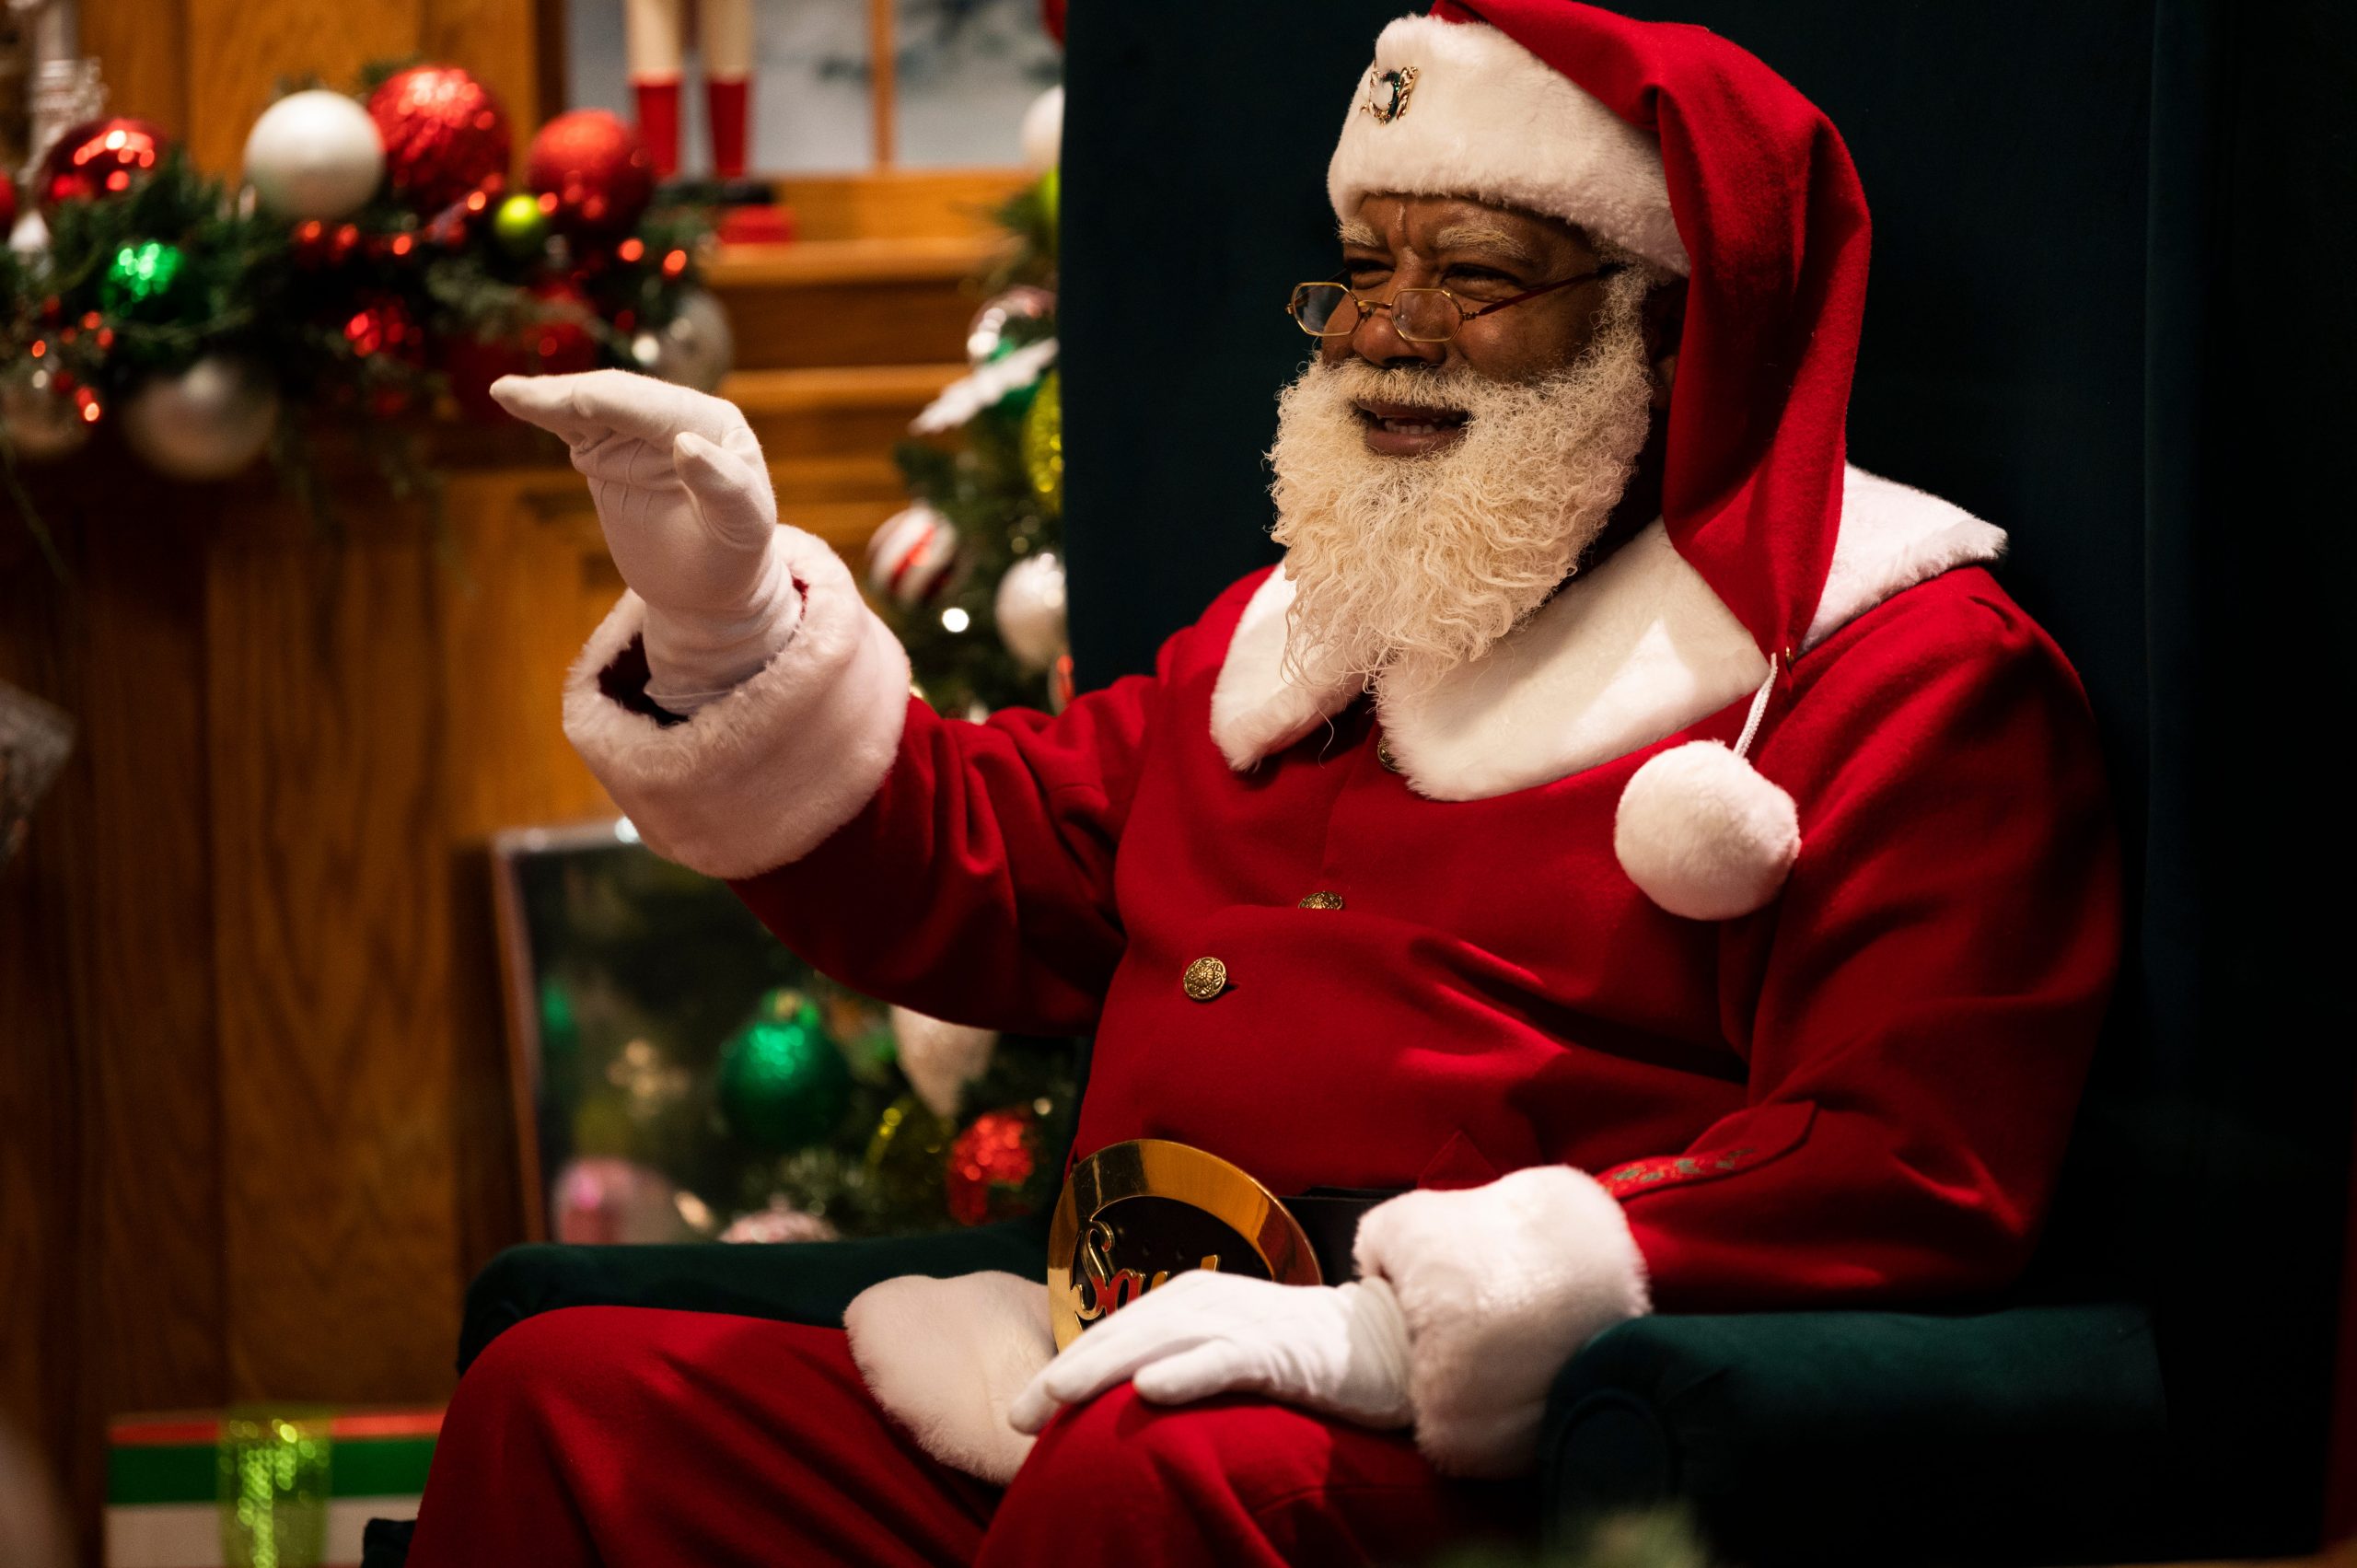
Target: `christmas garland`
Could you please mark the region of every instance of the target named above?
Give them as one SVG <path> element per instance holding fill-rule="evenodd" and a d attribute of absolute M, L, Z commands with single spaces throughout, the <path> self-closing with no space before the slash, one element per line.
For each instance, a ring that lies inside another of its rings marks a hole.
<path fill-rule="evenodd" d="M 116 116 L 73 128 L 43 157 L 21 223 L 16 188 L 0 175 L 0 225 L 15 231 L 0 267 L 0 467 L 17 509 L 60 573 L 63 566 L 16 472 L 19 464 L 62 460 L 110 423 L 142 461 L 170 479 L 226 479 L 269 450 L 284 484 L 331 533 L 333 514 L 312 455 L 315 424 L 341 425 L 375 460 L 396 494 L 439 493 L 421 453 L 420 416 L 497 418 L 486 389 L 499 376 L 624 366 L 711 389 L 729 367 L 726 317 L 695 275 L 705 224 L 701 209 L 656 203 L 653 168 L 628 125 L 600 110 L 561 114 L 532 138 L 520 189 L 509 189 L 511 137 L 501 106 L 480 82 L 456 65 L 415 64 L 373 69 L 354 95 L 312 86 L 283 95 L 253 126 L 239 187 L 205 176 L 152 123 Z"/>

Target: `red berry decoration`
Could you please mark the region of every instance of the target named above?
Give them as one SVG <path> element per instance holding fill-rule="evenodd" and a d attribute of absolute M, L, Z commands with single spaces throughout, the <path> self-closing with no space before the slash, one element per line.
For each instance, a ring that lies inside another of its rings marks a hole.
<path fill-rule="evenodd" d="M 152 173 L 171 144 L 162 130 L 149 122 L 127 117 L 109 117 L 84 122 L 66 131 L 43 159 L 36 180 L 35 198 L 44 215 L 52 214 L 60 204 L 126 193 L 135 180 Z"/>
<path fill-rule="evenodd" d="M 961 1225 L 975 1225 L 995 1218 L 1011 1217 L 1022 1202 L 1022 1188 L 1030 1180 L 1037 1167 L 1036 1121 L 1028 1109 L 1015 1109 L 987 1111 L 958 1135 L 949 1151 L 946 1177 L 946 1202 L 950 1215 Z"/>
<path fill-rule="evenodd" d="M 551 119 L 533 138 L 528 153 L 526 179 L 532 192 L 555 199 L 552 220 L 562 231 L 583 236 L 617 236 L 633 227 L 652 198 L 656 174 L 635 132 L 613 113 L 600 110 L 578 110 Z"/>
<path fill-rule="evenodd" d="M 595 368 L 598 352 L 586 322 L 595 314 L 588 299 L 568 280 L 553 279 L 533 286 L 528 293 L 543 306 L 569 308 L 579 319 L 558 316 L 528 323 L 521 331 L 508 337 L 451 338 L 441 346 L 441 366 L 459 410 L 472 420 L 504 421 L 508 417 L 488 392 L 491 383 L 505 375 L 567 374 Z"/>
<path fill-rule="evenodd" d="M 18 215 L 18 207 L 17 187 L 12 178 L 4 170 L 0 170 L 0 234 L 13 229 Z"/>
<path fill-rule="evenodd" d="M 376 89 L 366 105 L 384 142 L 389 188 L 399 202 L 423 215 L 435 214 L 505 175 L 512 145 L 505 115 L 489 89 L 461 67 L 421 64 L 397 72 Z"/>

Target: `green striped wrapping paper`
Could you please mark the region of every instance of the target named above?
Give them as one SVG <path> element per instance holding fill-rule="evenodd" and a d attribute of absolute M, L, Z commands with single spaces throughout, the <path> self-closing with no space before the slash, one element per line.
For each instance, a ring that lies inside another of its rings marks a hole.
<path fill-rule="evenodd" d="M 105 1568 L 222 1568 L 225 1562 L 217 1488 L 220 1413 L 123 1416 L 110 1423 L 105 1534 Z M 331 1442 L 326 1562 L 332 1568 L 351 1568 L 360 1561 L 362 1529 L 370 1517 L 413 1517 L 442 1417 L 440 1409 L 354 1409 L 332 1415 L 328 1423 Z"/>

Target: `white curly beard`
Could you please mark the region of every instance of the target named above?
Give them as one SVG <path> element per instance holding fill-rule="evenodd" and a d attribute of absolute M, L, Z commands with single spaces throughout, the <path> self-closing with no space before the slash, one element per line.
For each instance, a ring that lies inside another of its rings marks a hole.
<path fill-rule="evenodd" d="M 1328 366 L 1315 362 L 1282 394 L 1274 449 L 1275 540 L 1288 548 L 1284 570 L 1294 584 L 1284 667 L 1289 679 L 1312 688 L 1377 679 L 1396 696 L 1426 689 L 1450 668 L 1478 657 L 1539 606 L 1568 577 L 1623 494 L 1650 425 L 1650 370 L 1641 324 L 1644 278 L 1634 269 L 1612 278 L 1592 344 L 1572 366 L 1536 382 L 1505 384 L 1466 370 L 1385 369 L 1353 357 Z M 1400 459 L 1368 450 L 1358 400 L 1467 412 L 1463 436 L 1435 454 Z"/>

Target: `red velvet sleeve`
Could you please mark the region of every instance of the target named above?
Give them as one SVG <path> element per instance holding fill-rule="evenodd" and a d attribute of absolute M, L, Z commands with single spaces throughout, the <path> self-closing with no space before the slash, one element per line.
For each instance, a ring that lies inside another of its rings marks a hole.
<path fill-rule="evenodd" d="M 1722 1003 L 1728 1037 L 1748 1051 L 1748 1104 L 1683 1151 L 1603 1172 L 1646 1260 L 1659 1309 L 1677 1311 L 1910 1301 L 1974 1294 L 2006 1284 L 2025 1263 L 2059 1167 L 2116 967 L 2120 917 L 2116 842 L 2092 723 L 2073 671 L 2042 632 L 1980 571 L 1961 571 L 1887 602 L 1803 658 L 1754 761 L 1801 804 L 1804 850 L 1779 904 L 1724 931 Z"/>
<path fill-rule="evenodd" d="M 824 971 L 864 992 L 950 1021 L 1034 1033 L 1081 1032 L 1092 1027 L 1124 941 L 1113 898 L 1113 859 L 1163 686 L 1160 671 L 1079 696 L 1059 715 L 1011 709 L 979 724 L 945 718 L 911 696 L 898 753 L 877 791 L 858 814 L 799 861 L 733 884 L 748 904 L 783 941 Z"/>

